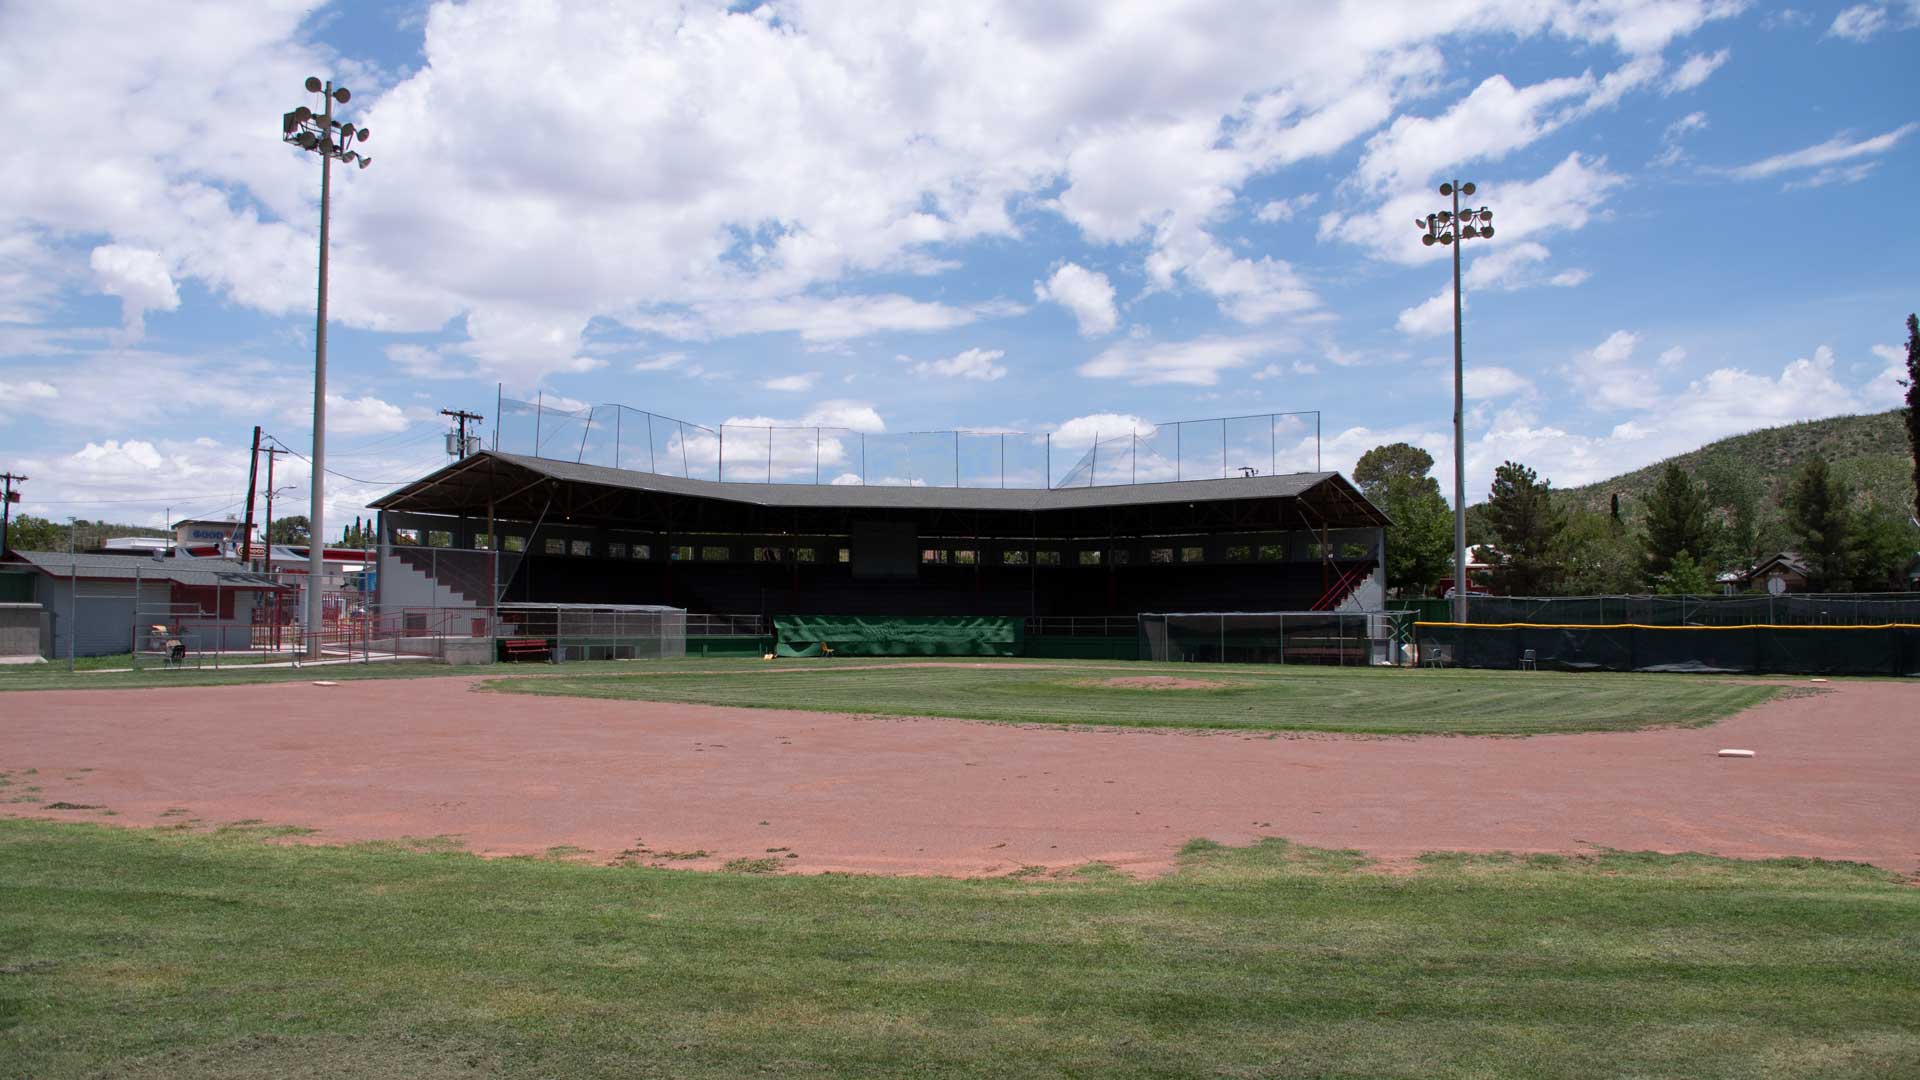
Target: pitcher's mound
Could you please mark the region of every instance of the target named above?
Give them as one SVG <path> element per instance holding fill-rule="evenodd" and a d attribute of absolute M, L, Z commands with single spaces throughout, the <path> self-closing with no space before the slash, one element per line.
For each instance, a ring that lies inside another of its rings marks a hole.
<path fill-rule="evenodd" d="M 1227 688 L 1235 684 L 1224 681 L 1159 675 L 1118 677 L 1096 680 L 1078 680 L 1076 685 L 1123 689 L 1172 690 L 1206 690 Z"/>

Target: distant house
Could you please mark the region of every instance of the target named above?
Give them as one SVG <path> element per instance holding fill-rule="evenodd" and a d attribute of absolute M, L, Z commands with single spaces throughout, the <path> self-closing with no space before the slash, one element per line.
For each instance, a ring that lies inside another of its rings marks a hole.
<path fill-rule="evenodd" d="M 1794 552 L 1780 552 L 1760 562 L 1744 574 L 1738 576 L 1733 582 L 1743 591 L 1756 591 L 1778 594 L 1808 591 L 1812 574 L 1811 569 L 1803 558 Z"/>
<path fill-rule="evenodd" d="M 156 558 L 150 555 L 48 553 L 16 550 L 9 553 L 0 568 L 31 572 L 33 600 L 53 615 L 52 657 L 109 655 L 128 652 L 153 625 L 166 625 L 194 651 L 249 648 L 248 634 L 271 596 L 289 590 L 231 560 Z"/>

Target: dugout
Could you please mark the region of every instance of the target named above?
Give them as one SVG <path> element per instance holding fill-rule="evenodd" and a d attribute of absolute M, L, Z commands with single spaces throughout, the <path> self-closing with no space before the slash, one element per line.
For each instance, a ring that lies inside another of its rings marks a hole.
<path fill-rule="evenodd" d="M 413 603 L 414 594 L 443 604 L 655 604 L 702 613 L 861 616 L 1133 616 L 1146 611 L 1301 611 L 1382 606 L 1385 515 L 1337 472 L 1310 472 L 1133 484 L 1035 489 L 723 482 L 483 450 L 374 501 L 380 516 L 382 604 Z M 445 556 L 460 549 L 498 553 L 478 560 Z"/>

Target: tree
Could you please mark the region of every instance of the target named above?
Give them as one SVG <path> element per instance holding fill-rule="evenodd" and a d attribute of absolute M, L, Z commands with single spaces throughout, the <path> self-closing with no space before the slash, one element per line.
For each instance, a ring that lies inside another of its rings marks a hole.
<path fill-rule="evenodd" d="M 268 543 L 277 544 L 305 544 L 309 541 L 310 525 L 309 519 L 303 515 L 289 515 L 274 519 L 266 537 Z"/>
<path fill-rule="evenodd" d="M 11 551 L 67 551 L 69 526 L 44 518 L 23 514 L 13 518 L 8 529 L 7 546 Z"/>
<path fill-rule="evenodd" d="M 1564 595 L 1611 595 L 1639 592 L 1644 581 L 1642 540 L 1611 514 L 1574 509 L 1559 532 L 1555 560 L 1562 570 L 1557 592 Z"/>
<path fill-rule="evenodd" d="M 1914 516 L 1920 519 L 1920 317 L 1910 313 L 1907 323 L 1909 334 L 1906 363 L 1907 368 L 1905 419 L 1913 462 L 1913 479 L 1915 487 Z"/>
<path fill-rule="evenodd" d="M 1705 484 L 1709 526 L 1712 530 L 1714 542 L 1709 563 L 1720 567 L 1736 566 L 1747 569 L 1780 549 L 1785 540 L 1777 535 L 1771 519 L 1762 514 L 1767 501 L 1766 486 L 1757 474 L 1752 462 L 1733 456 L 1709 455 L 1700 461 L 1695 474 Z"/>
<path fill-rule="evenodd" d="M 1810 567 L 1814 591 L 1833 591 L 1844 589 L 1849 583 L 1849 552 L 1851 533 L 1848 509 L 1850 493 L 1846 485 L 1833 475 L 1824 457 L 1814 457 L 1796 473 L 1787 499 L 1790 521 L 1801 556 Z"/>
<path fill-rule="evenodd" d="M 1452 516 L 1436 481 L 1428 475 L 1434 461 L 1427 452 L 1404 442 L 1376 447 L 1362 456 L 1354 470 L 1354 480 L 1364 493 L 1394 521 L 1386 533 L 1388 587 L 1404 594 L 1410 590 L 1418 594 L 1443 577 L 1452 568 Z"/>
<path fill-rule="evenodd" d="M 1557 583 L 1561 572 L 1556 560 L 1559 538 L 1565 515 L 1553 504 L 1550 481 L 1541 480 L 1532 469 L 1508 460 L 1497 468 L 1486 507 L 1493 543 L 1498 559 L 1492 576 L 1495 589 L 1510 595 L 1546 595 Z"/>
<path fill-rule="evenodd" d="M 1404 595 L 1409 591 L 1419 594 L 1451 572 L 1453 559 L 1452 512 L 1441 495 L 1437 482 L 1429 477 L 1397 477 L 1386 482 L 1383 508 L 1395 523 L 1386 532 L 1388 586 Z"/>
<path fill-rule="evenodd" d="M 1856 588 L 1904 590 L 1906 568 L 1915 556 L 1916 541 L 1912 528 L 1899 511 L 1890 512 L 1870 503 L 1865 512 L 1852 515 L 1854 519 L 1849 540 L 1849 556 Z"/>
<path fill-rule="evenodd" d="M 1669 573 L 1678 554 L 1687 553 L 1695 563 L 1710 556 L 1714 541 L 1705 493 L 1677 463 L 1669 462 L 1646 503 L 1645 528 L 1645 569 L 1649 579 L 1658 579 Z"/>
<path fill-rule="evenodd" d="M 1427 478 L 1435 462 L 1428 452 L 1410 444 L 1402 442 L 1376 447 L 1366 452 L 1356 464 L 1353 473 L 1354 483 L 1371 498 L 1389 481 L 1396 478 L 1415 479 Z"/>
<path fill-rule="evenodd" d="M 1657 581 L 1657 592 L 1668 595 L 1704 595 L 1713 592 L 1715 584 L 1712 574 L 1683 549 L 1673 557 L 1668 570 Z"/>

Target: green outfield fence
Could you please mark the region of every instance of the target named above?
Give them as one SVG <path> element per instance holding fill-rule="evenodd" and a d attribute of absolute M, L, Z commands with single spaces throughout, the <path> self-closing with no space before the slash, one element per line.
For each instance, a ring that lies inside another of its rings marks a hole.
<path fill-rule="evenodd" d="M 1532 665 L 1545 670 L 1765 674 L 1920 676 L 1920 623 L 1892 623 L 1877 625 L 1705 625 L 1683 626 L 1645 624 L 1555 625 L 1532 623 L 1486 624 L 1422 621 L 1414 625 L 1421 663 L 1485 669 L 1514 669 Z"/>
<path fill-rule="evenodd" d="M 1612 595 L 1577 597 L 1521 597 L 1472 595 L 1468 598 L 1466 623 L 1493 624 L 1700 626 L 1774 625 L 1783 626 L 1878 625 L 1920 622 L 1920 593 L 1794 593 L 1779 595 Z M 1421 598 L 1389 601 L 1389 609 L 1412 612 L 1419 621 L 1443 622 L 1452 621 L 1451 601 Z"/>

